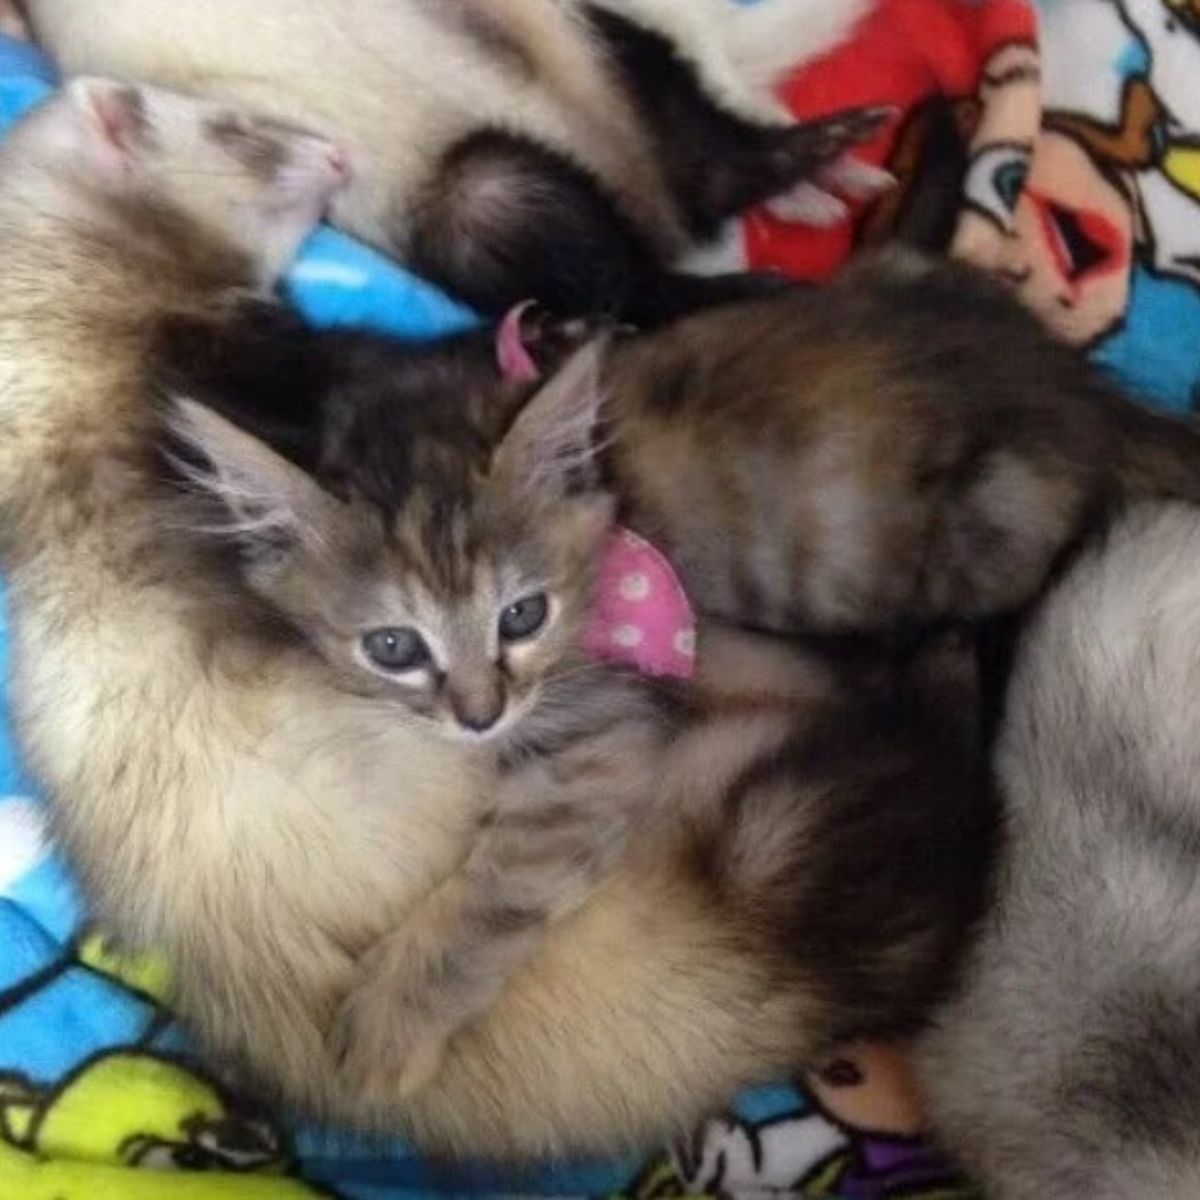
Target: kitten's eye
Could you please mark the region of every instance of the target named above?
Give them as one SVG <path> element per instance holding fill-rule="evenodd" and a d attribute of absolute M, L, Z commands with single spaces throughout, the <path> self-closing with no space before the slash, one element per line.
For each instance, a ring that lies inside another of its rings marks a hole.
<path fill-rule="evenodd" d="M 524 597 L 502 611 L 499 622 L 499 633 L 502 640 L 515 641 L 529 637 L 538 631 L 546 621 L 549 610 L 549 602 L 545 593 L 537 593 Z"/>
<path fill-rule="evenodd" d="M 415 669 L 424 665 L 430 660 L 430 651 L 422 638 L 415 630 L 408 628 L 382 628 L 366 634 L 362 640 L 363 651 L 381 669 L 391 672 L 401 672 Z"/>

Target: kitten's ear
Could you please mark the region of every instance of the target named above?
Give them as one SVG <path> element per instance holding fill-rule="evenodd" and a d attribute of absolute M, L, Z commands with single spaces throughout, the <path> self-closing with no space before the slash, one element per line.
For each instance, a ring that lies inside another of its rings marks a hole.
<path fill-rule="evenodd" d="M 82 77 L 71 81 L 66 90 L 79 115 L 86 151 L 91 162 L 107 179 L 115 179 L 125 171 L 137 147 L 144 141 L 148 126 L 143 95 L 137 87 L 106 78 Z"/>
<path fill-rule="evenodd" d="M 556 374 L 528 400 L 494 454 L 493 474 L 525 490 L 551 496 L 564 494 L 575 484 L 589 476 L 597 448 L 596 434 L 603 397 L 602 368 L 609 340 L 607 336 L 595 338 L 576 351 Z"/>
<path fill-rule="evenodd" d="M 304 536 L 318 534 L 334 502 L 309 475 L 262 442 L 204 404 L 178 396 L 172 400 L 168 420 L 169 431 L 181 453 L 173 460 L 187 482 L 220 503 L 228 519 L 216 523 L 209 532 L 233 538 L 249 546 L 269 546 L 275 550 Z"/>
<path fill-rule="evenodd" d="M 538 306 L 536 301 L 528 300 L 516 305 L 505 314 L 495 331 L 495 355 L 502 377 L 507 382 L 521 384 L 535 383 L 555 371 L 571 353 L 601 334 L 612 331 L 611 322 L 579 317 L 564 319 L 558 318 Z"/>

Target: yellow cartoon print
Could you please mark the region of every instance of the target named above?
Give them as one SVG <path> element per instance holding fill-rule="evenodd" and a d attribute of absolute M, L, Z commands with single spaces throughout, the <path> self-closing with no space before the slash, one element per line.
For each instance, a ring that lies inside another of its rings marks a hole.
<path fill-rule="evenodd" d="M 143 1051 L 117 1051 L 95 1058 L 52 1090 L 40 1091 L 19 1078 L 0 1079 L 0 1196 L 20 1196 L 22 1200 L 87 1200 L 108 1194 L 126 1200 L 148 1200 L 166 1195 L 163 1171 L 172 1171 L 168 1195 L 183 1200 L 310 1200 L 320 1194 L 302 1182 L 284 1177 L 287 1161 L 278 1135 L 265 1123 L 232 1111 L 216 1088 L 180 1064 Z"/>
<path fill-rule="evenodd" d="M 95 972 L 106 976 L 134 991 L 140 992 L 163 1005 L 169 1004 L 169 968 L 164 957 L 148 954 L 134 955 L 123 953 L 111 946 L 103 934 L 93 931 L 82 937 L 77 948 L 78 961 Z"/>

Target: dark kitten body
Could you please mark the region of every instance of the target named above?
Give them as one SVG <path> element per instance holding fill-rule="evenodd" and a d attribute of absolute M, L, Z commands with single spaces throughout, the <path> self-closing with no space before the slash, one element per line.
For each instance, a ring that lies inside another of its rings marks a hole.
<path fill-rule="evenodd" d="M 630 341 L 613 354 L 607 378 L 611 471 L 629 523 L 669 553 L 697 606 L 713 615 L 774 630 L 877 631 L 991 617 L 1018 609 L 1037 594 L 1062 555 L 1095 520 L 1123 498 L 1158 495 L 1200 500 L 1200 433 L 1193 424 L 1155 414 L 1128 399 L 1072 350 L 1052 340 L 1009 294 L 974 269 L 891 251 L 862 261 L 826 288 L 794 291 L 688 319 L 655 335 Z"/>
<path fill-rule="evenodd" d="M 487 1014 L 501 1021 L 505 990 L 533 970 L 553 930 L 649 857 L 702 906 L 714 905 L 740 942 L 776 970 L 793 1002 L 794 1066 L 846 1035 L 913 1029 L 944 989 L 978 907 L 990 849 L 991 813 L 979 744 L 976 684 L 968 646 L 924 646 L 904 662 L 866 644 L 829 651 L 714 627 L 702 635 L 695 687 L 674 691 L 580 659 L 578 642 L 590 579 L 613 508 L 595 461 L 597 343 L 575 351 L 544 388 L 500 383 L 481 366 L 494 353 L 490 333 L 408 352 L 353 335 L 298 339 L 295 355 L 268 354 L 295 364 L 297 390 L 318 385 L 307 442 L 286 390 L 257 392 L 249 354 L 225 358 L 222 332 L 181 326 L 173 334 L 171 383 L 256 431 L 253 439 L 216 417 L 189 420 L 188 441 L 208 464 L 188 469 L 232 512 L 243 577 L 268 606 L 307 638 L 345 683 L 420 717 L 492 761 L 477 837 L 460 866 L 368 953 L 332 1031 L 344 1089 L 372 1114 L 436 1080 L 444 1051 Z M 506 642 L 505 621 L 535 595 L 541 620 Z M 404 653 L 361 668 L 381 628 Z M 259 309 L 255 337 L 281 317 Z M 304 470 L 282 463 L 260 438 L 267 438 Z M 403 352 L 405 371 L 381 369 Z M 484 648 L 499 617 L 501 643 Z"/>

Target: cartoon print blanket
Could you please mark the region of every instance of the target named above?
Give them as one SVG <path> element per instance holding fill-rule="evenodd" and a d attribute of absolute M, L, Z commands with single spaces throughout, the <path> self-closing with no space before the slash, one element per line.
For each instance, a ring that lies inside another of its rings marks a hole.
<path fill-rule="evenodd" d="M 863 156 L 895 173 L 899 186 L 871 203 L 848 201 L 853 218 L 817 231 L 756 211 L 732 227 L 712 265 L 776 266 L 807 278 L 825 278 L 857 247 L 899 233 L 977 261 L 1010 281 L 1056 332 L 1116 371 L 1150 400 L 1180 410 L 1200 404 L 1200 3 L 1196 0 L 1040 0 L 1038 18 L 1024 0 L 877 0 L 850 41 L 788 82 L 784 98 L 801 115 L 861 102 L 894 102 L 899 119 Z M 800 1083 L 769 1087 L 732 1101 L 729 1112 L 647 1161 L 562 1165 L 501 1177 L 483 1165 L 435 1169 L 397 1145 L 389 1152 L 323 1131 L 291 1128 L 238 1100 L 192 1054 L 162 1001 L 165 979 L 157 964 L 119 961 L 89 927 L 75 885 L 48 841 L 36 791 L 22 773 L 0 712 L 0 1195 L 7 1200 L 79 1200 L 83 1197 L 267 1200 L 322 1196 L 356 1200 L 479 1194 L 570 1196 L 796 1195 L 870 1199 L 957 1200 L 975 1194 L 920 1141 L 920 1115 L 900 1046 L 853 1046 Z M 471 322 L 470 313 L 350 240 L 322 229 L 287 280 L 290 293 L 318 323 L 365 323 L 406 336 L 426 336 Z M 0 43 L 0 123 L 10 120 L 48 88 L 49 69 L 29 47 Z"/>

